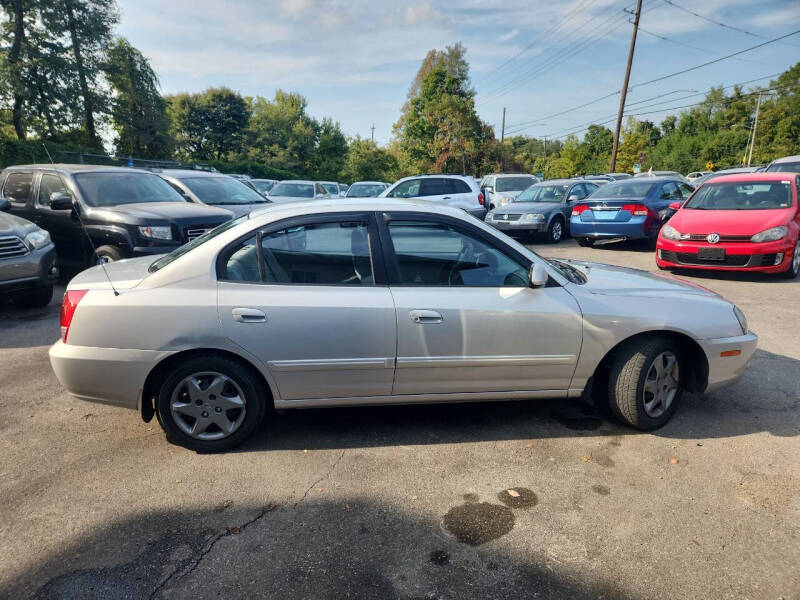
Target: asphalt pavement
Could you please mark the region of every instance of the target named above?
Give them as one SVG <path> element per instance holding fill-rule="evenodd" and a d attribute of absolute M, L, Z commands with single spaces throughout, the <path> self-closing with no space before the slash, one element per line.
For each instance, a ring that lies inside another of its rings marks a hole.
<path fill-rule="evenodd" d="M 0 597 L 17 598 L 431 598 L 798 598 L 800 587 L 800 279 L 790 282 L 760 275 L 681 275 L 723 294 L 743 308 L 760 340 L 757 354 L 740 383 L 709 396 L 687 395 L 671 423 L 651 434 L 629 430 L 578 400 L 312 410 L 273 415 L 255 437 L 235 452 L 204 456 L 167 443 L 156 421 L 144 424 L 133 411 L 74 400 L 59 386 L 48 364 L 47 346 L 57 339 L 60 289 L 48 309 L 24 310 L 0 306 Z M 631 243 L 582 248 L 567 240 L 557 245 L 533 245 L 543 255 L 582 258 L 657 271 L 651 249 Z"/>

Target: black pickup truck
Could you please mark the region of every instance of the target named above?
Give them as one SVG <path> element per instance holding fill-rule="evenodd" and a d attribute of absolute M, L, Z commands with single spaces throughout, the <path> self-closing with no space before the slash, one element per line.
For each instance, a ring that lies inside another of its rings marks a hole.
<path fill-rule="evenodd" d="M 52 165 L 26 165 L 7 167 L 0 175 L 0 196 L 10 201 L 12 213 L 32 221 L 49 233 L 55 245 L 61 265 L 81 269 L 95 264 L 137 256 L 169 252 L 231 218 L 233 214 L 228 210 L 188 202 L 164 180 L 150 172 L 128 168 L 81 165 L 56 164 Z"/>

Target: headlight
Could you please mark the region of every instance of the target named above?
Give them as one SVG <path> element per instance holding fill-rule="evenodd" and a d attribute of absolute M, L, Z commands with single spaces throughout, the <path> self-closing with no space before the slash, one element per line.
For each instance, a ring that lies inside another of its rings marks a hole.
<path fill-rule="evenodd" d="M 742 311 L 738 307 L 734 305 L 733 307 L 733 311 L 742 329 L 742 333 L 746 334 L 748 330 L 748 325 L 746 317 Z"/>
<path fill-rule="evenodd" d="M 139 226 L 138 229 L 140 235 L 145 238 L 152 239 L 171 240 L 172 238 L 171 226 Z"/>
<path fill-rule="evenodd" d="M 527 213 L 529 214 L 524 214 L 520 220 L 520 222 L 524 223 L 528 223 L 542 221 L 544 220 L 544 215 L 539 213 Z"/>
<path fill-rule="evenodd" d="M 45 247 L 51 243 L 51 239 L 49 233 L 46 231 L 41 229 L 37 229 L 25 235 L 24 241 L 31 251 Z"/>
<path fill-rule="evenodd" d="M 494 211 L 489 211 L 486 216 L 485 219 L 485 221 L 490 221 L 493 219 L 494 215 Z"/>
<path fill-rule="evenodd" d="M 784 238 L 787 233 L 787 228 L 784 226 L 777 226 L 758 233 L 751 237 L 751 242 L 759 242 L 776 241 Z"/>
<path fill-rule="evenodd" d="M 502 206 L 507 204 L 512 201 L 512 198 L 508 197 L 500 197 L 499 200 L 499 204 Z"/>
<path fill-rule="evenodd" d="M 664 238 L 671 240 L 677 241 L 681 239 L 681 233 L 673 227 L 667 224 L 666 224 L 661 228 L 661 233 Z"/>

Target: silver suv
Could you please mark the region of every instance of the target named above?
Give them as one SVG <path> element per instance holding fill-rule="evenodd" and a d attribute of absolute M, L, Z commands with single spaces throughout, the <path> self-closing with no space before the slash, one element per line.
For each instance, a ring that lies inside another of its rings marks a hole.
<path fill-rule="evenodd" d="M 484 196 L 474 178 L 466 175 L 439 174 L 433 175 L 422 175 L 407 177 L 399 180 L 382 193 L 380 197 L 411 199 L 420 199 L 461 209 L 482 220 L 486 213 Z"/>
<path fill-rule="evenodd" d="M 528 174 L 491 174 L 483 177 L 480 183 L 480 188 L 485 196 L 485 203 L 488 210 L 493 210 L 502 206 L 510 202 L 525 189 L 540 181 L 538 177 Z"/>

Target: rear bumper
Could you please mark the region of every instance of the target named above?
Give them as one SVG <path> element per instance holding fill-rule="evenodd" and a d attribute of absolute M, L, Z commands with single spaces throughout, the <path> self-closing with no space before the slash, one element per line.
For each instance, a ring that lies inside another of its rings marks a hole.
<path fill-rule="evenodd" d="M 744 271 L 771 273 L 785 272 L 791 265 L 795 246 L 794 242 L 785 240 L 767 243 L 756 243 L 712 244 L 693 242 L 674 242 L 659 236 L 655 260 L 660 268 L 681 268 L 707 270 Z M 705 261 L 696 257 L 700 248 L 725 248 L 725 261 Z"/>
<path fill-rule="evenodd" d="M 609 239 L 614 238 L 641 239 L 651 237 L 656 233 L 653 231 L 649 231 L 646 226 L 646 217 L 633 218 L 627 222 L 616 222 L 612 221 L 606 222 L 599 221 L 587 222 L 581 221 L 580 217 L 572 217 L 570 221 L 570 232 L 572 237 L 585 237 L 595 239 Z"/>
<path fill-rule="evenodd" d="M 130 350 L 126 349 L 89 347 L 64 344 L 60 339 L 50 348 L 49 355 L 52 368 L 57 378 L 70 394 L 81 400 L 109 404 L 132 409 L 138 409 L 146 377 L 159 362 L 174 352 L 169 351 Z"/>
<path fill-rule="evenodd" d="M 755 334 L 749 332 L 745 335 L 727 338 L 700 340 L 698 342 L 705 352 L 709 365 L 708 381 L 705 392 L 712 392 L 718 390 L 734 383 L 743 375 L 749 361 L 756 349 L 758 339 Z M 720 353 L 739 350 L 740 354 L 733 356 L 722 356 Z"/>
<path fill-rule="evenodd" d="M 0 260 L 0 293 L 29 289 L 33 287 L 53 285 L 57 281 L 59 274 L 55 248 L 53 244 L 20 257 Z"/>

